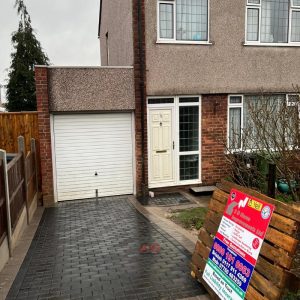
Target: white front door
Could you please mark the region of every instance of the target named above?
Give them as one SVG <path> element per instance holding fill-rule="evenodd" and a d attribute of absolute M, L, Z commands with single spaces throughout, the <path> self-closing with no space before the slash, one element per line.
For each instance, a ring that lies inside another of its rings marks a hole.
<path fill-rule="evenodd" d="M 148 97 L 148 152 L 149 188 L 154 188 L 181 185 L 197 184 L 201 183 L 201 96 L 177 96 L 175 97 Z"/>
<path fill-rule="evenodd" d="M 151 109 L 149 114 L 150 136 L 150 177 L 150 181 L 152 184 L 166 182 L 173 182 L 174 180 L 173 147 L 173 134 L 172 130 L 173 110 L 172 108 L 167 108 L 165 109 Z"/>

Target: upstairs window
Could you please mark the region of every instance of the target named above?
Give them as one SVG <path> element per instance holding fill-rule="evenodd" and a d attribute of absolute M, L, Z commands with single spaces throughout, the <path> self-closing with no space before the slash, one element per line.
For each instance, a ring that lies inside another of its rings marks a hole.
<path fill-rule="evenodd" d="M 208 42 L 208 0 L 158 0 L 158 42 L 197 42 Z"/>
<path fill-rule="evenodd" d="M 287 44 L 300 43 L 300 0 L 247 0 L 246 19 L 246 40 L 247 44 Z"/>

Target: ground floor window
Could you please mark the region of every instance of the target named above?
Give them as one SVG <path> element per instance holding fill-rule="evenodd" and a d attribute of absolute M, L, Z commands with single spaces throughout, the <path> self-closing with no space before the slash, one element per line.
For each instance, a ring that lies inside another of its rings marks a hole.
<path fill-rule="evenodd" d="M 259 142 L 263 140 L 267 143 L 269 142 L 268 146 L 276 148 L 278 143 L 283 143 L 293 144 L 294 135 L 294 130 L 295 126 L 299 121 L 299 95 L 293 94 L 276 94 L 270 95 L 230 95 L 228 99 L 228 148 L 237 150 L 246 149 L 250 150 L 257 147 Z"/>

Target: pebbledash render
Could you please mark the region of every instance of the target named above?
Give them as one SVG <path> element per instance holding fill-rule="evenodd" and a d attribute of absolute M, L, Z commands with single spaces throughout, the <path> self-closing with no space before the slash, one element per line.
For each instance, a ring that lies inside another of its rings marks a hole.
<path fill-rule="evenodd" d="M 290 0 L 239 0 L 225 1 L 203 0 L 129 0 L 121 1 L 102 0 L 101 7 L 99 31 L 102 65 L 134 65 L 136 72 L 136 84 L 139 84 L 139 68 L 143 77 L 142 86 L 145 90 L 144 99 L 145 183 L 148 188 L 193 184 L 212 185 L 227 175 L 224 169 L 224 143 L 229 139 L 231 129 L 241 130 L 244 111 L 243 106 L 248 99 L 255 98 L 263 92 L 281 97 L 284 102 L 288 93 L 295 93 L 294 86 L 299 84 L 300 66 L 300 1 Z M 140 110 L 140 101 L 137 101 L 136 112 Z"/>
<path fill-rule="evenodd" d="M 134 125 L 133 136 L 133 178 L 134 186 L 133 193 L 146 195 L 150 189 L 197 185 L 213 185 L 226 175 L 224 164 L 225 143 L 229 143 L 234 138 L 233 132 L 242 134 L 243 121 L 247 116 L 246 103 L 250 101 L 260 101 L 260 94 L 265 93 L 282 101 L 288 101 L 290 95 L 295 93 L 294 87 L 299 84 L 300 72 L 300 0 L 239 0 L 225 1 L 203 0 L 100 0 L 99 32 L 101 64 L 107 73 L 110 68 L 126 67 L 127 76 L 132 76 L 130 85 L 117 70 L 111 83 L 100 76 L 101 83 L 98 91 L 118 89 L 118 78 L 126 96 L 132 95 L 131 107 L 122 107 L 116 98 L 112 103 L 108 98 L 116 96 L 112 92 L 106 96 L 108 102 L 113 104 L 109 107 L 104 107 L 105 101 L 91 107 L 89 97 L 85 98 L 86 104 L 76 112 L 132 112 Z M 71 97 L 63 106 L 55 107 L 55 103 L 65 97 L 60 91 L 66 88 L 48 80 L 49 89 L 57 91 L 49 93 L 49 110 L 43 111 L 45 99 L 41 100 L 44 87 L 39 79 L 45 71 L 52 78 L 57 71 L 49 69 L 37 68 L 37 93 L 40 115 L 40 133 L 47 136 L 49 112 L 53 114 L 72 111 Z M 49 203 L 53 203 L 55 196 L 55 172 L 53 168 L 53 153 L 47 153 L 55 150 L 50 135 L 46 142 L 42 138 L 41 145 L 42 154 L 51 155 L 52 159 L 42 167 L 44 192 L 49 193 Z M 67 72 L 61 81 L 72 82 L 72 75 Z M 90 89 L 91 85 L 85 77 L 82 89 Z M 51 190 L 51 182 L 54 182 L 54 191 Z M 84 74 L 94 78 L 95 74 Z"/>

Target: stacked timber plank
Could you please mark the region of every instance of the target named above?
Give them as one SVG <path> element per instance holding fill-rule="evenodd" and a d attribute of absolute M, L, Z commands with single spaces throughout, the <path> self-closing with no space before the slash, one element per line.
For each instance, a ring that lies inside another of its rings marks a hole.
<path fill-rule="evenodd" d="M 214 237 L 218 229 L 228 198 L 231 189 L 234 188 L 271 204 L 275 205 L 275 209 L 262 248 L 246 294 L 246 299 L 251 300 L 264 300 L 268 299 L 273 300 L 280 299 L 283 294 L 285 289 L 291 285 L 295 285 L 300 280 L 292 276 L 290 271 L 299 241 L 296 238 L 297 232 L 300 228 L 300 209 L 296 207 L 288 205 L 254 191 L 223 180 L 218 186 L 213 195 L 209 205 L 209 209 L 203 227 L 200 229 L 198 239 L 192 259 L 191 268 L 196 277 L 207 289 L 213 299 L 219 299 L 210 287 L 206 284 L 202 278 L 202 274 L 213 243 Z"/>

